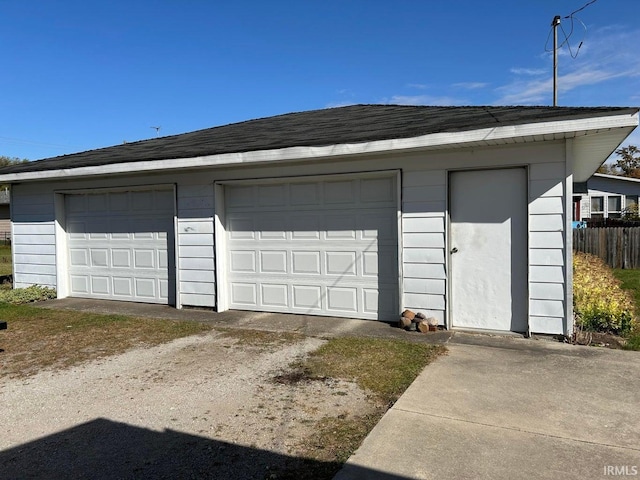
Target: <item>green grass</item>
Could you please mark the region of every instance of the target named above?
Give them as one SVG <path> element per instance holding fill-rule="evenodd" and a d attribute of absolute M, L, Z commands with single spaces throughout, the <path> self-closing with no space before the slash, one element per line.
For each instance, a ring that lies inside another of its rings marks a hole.
<path fill-rule="evenodd" d="M 0 245 L 0 275 L 7 275 L 12 274 L 12 260 L 11 247 L 6 245 Z"/>
<path fill-rule="evenodd" d="M 614 269 L 613 272 L 617 279 L 621 281 L 623 289 L 630 291 L 634 301 L 637 313 L 640 313 L 640 269 Z M 640 351 L 640 322 L 636 322 L 635 326 L 627 336 L 627 342 L 624 348 L 631 350 Z"/>
<path fill-rule="evenodd" d="M 411 343 L 403 341 L 382 339 L 349 337 L 332 339 L 311 354 L 302 366 L 309 377 L 329 377 L 355 381 L 361 388 L 376 395 L 383 404 L 390 404 L 395 402 L 428 363 L 444 351 L 445 347 Z"/>

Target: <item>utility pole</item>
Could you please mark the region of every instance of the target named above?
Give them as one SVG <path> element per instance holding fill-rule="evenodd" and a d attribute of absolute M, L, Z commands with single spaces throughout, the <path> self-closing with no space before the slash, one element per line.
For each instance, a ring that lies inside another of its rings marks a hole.
<path fill-rule="evenodd" d="M 557 84 L 557 70 L 558 66 L 557 63 L 558 59 L 557 34 L 557 28 L 560 24 L 561 17 L 558 15 L 556 15 L 553 20 L 551 25 L 553 28 L 553 107 L 557 106 L 557 93 L 558 89 Z"/>

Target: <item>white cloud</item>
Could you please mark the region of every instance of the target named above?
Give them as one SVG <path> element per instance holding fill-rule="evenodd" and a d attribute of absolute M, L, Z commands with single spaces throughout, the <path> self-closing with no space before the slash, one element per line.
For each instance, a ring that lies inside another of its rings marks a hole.
<path fill-rule="evenodd" d="M 485 87 L 488 86 L 488 83 L 480 82 L 459 82 L 461 83 L 456 83 L 452 85 L 452 86 L 456 88 L 467 89 L 471 90 L 480 89 Z"/>
<path fill-rule="evenodd" d="M 427 84 L 423 84 L 409 83 L 411 84 L 407 84 L 408 89 L 409 88 L 420 89 L 425 89 L 429 88 L 429 85 Z"/>
<path fill-rule="evenodd" d="M 511 67 L 510 72 L 517 75 L 525 75 L 536 76 L 545 74 L 549 73 L 547 69 L 524 68 L 512 68 Z"/>
<path fill-rule="evenodd" d="M 628 30 L 603 28 L 595 32 L 584 45 L 577 57 L 573 59 L 567 56 L 559 65 L 558 88 L 560 92 L 566 93 L 581 87 L 597 85 L 616 79 L 634 78 L 640 75 L 640 51 L 637 47 L 640 43 L 640 30 Z M 551 103 L 553 83 L 551 64 L 548 69 L 532 68 L 513 68 L 510 72 L 519 75 L 537 75 L 548 74 L 547 78 L 516 78 L 509 83 L 497 88 L 496 91 L 500 96 L 495 104 L 518 104 Z M 595 103 L 609 103 L 605 100 L 596 99 Z"/>

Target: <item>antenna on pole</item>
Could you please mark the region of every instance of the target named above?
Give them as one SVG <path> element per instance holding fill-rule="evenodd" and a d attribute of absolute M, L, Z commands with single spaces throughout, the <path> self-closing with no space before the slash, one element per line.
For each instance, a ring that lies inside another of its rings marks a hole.
<path fill-rule="evenodd" d="M 560 24 L 561 15 L 556 15 L 553 20 L 551 25 L 553 28 L 553 107 L 557 106 L 557 95 L 558 91 L 557 82 L 558 55 L 557 38 L 557 28 Z"/>
<path fill-rule="evenodd" d="M 161 126 L 153 126 L 149 127 L 156 130 L 156 136 L 159 137 L 159 132 L 161 128 Z"/>

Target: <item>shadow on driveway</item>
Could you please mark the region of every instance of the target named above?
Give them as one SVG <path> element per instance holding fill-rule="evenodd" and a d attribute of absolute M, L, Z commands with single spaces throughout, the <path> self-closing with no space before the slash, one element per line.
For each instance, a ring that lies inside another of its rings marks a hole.
<path fill-rule="evenodd" d="M 100 480 L 105 479 L 229 479 L 330 479 L 342 465 L 335 462 L 322 462 L 283 455 L 268 451 L 223 442 L 170 430 L 155 431 L 105 419 L 97 419 L 67 430 L 0 452 L 0 478 L 44 479 L 65 478 Z M 377 479 L 400 480 L 406 477 L 388 475 L 362 468 L 362 476 L 375 475 Z"/>

